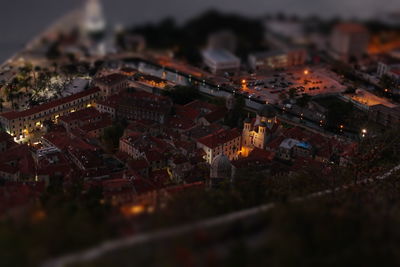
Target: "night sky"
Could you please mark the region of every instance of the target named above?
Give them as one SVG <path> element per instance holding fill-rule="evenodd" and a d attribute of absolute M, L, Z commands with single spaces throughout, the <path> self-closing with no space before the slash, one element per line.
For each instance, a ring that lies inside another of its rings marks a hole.
<path fill-rule="evenodd" d="M 149 0 L 142 1 L 136 0 L 103 0 L 107 16 L 111 24 L 120 23 L 127 24 L 158 20 L 166 16 L 172 16 L 181 21 L 207 9 L 214 8 L 224 11 L 241 13 L 247 15 L 259 15 L 281 11 L 291 14 L 318 14 L 322 16 L 363 17 L 373 16 L 387 11 L 400 10 L 400 5 L 398 0 L 301 0 L 247 0 L 243 1 L 227 0 Z M 84 0 L 14 0 L 10 1 L 3 1 L 0 11 L 0 60 L 3 60 L 22 47 L 24 43 L 46 27 L 50 23 L 65 12 L 78 5 Z"/>

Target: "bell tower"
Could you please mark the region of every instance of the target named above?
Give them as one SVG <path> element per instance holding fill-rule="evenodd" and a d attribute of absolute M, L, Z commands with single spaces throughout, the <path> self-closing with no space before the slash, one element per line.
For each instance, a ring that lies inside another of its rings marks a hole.
<path fill-rule="evenodd" d="M 102 4 L 101 6 L 100 0 L 86 0 L 86 4 L 84 10 L 83 25 L 83 30 L 87 35 L 91 36 L 96 35 L 100 35 L 104 33 L 106 26 L 106 22 L 103 13 Z"/>

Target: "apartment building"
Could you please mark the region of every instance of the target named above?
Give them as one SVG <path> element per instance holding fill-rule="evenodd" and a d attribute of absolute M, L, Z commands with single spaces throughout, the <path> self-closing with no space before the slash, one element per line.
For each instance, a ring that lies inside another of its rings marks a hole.
<path fill-rule="evenodd" d="M 39 130 L 43 127 L 43 123 L 48 120 L 55 121 L 61 116 L 86 108 L 95 104 L 100 94 L 99 88 L 92 88 L 82 92 L 59 99 L 21 111 L 11 111 L 0 114 L 0 122 L 5 130 L 17 140 L 20 140 L 25 138 L 32 132 Z"/>
<path fill-rule="evenodd" d="M 152 94 L 147 92 L 139 91 L 135 91 L 131 92 L 125 92 L 110 97 L 103 101 L 99 101 L 95 107 L 101 112 L 110 114 L 112 118 L 124 118 L 130 120 L 143 120 L 141 119 L 149 120 L 164 124 L 169 113 L 172 107 L 172 102 L 169 98 Z"/>
<path fill-rule="evenodd" d="M 231 160 L 237 159 L 241 148 L 241 142 L 242 136 L 240 130 L 236 129 L 232 129 L 226 130 L 222 129 L 217 132 L 204 137 L 197 140 L 197 147 L 203 149 L 206 154 L 205 157 L 207 163 L 211 164 L 214 158 L 218 155 L 223 154 L 227 156 Z"/>

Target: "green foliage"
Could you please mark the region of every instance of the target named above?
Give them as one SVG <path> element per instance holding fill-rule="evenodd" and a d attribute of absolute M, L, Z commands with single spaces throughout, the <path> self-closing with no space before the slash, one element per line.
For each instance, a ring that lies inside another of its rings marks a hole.
<path fill-rule="evenodd" d="M 327 118 L 327 123 L 329 127 L 336 128 L 343 124 L 351 124 L 350 120 L 351 120 L 352 116 L 351 115 L 354 110 L 354 109 L 353 105 L 349 102 L 345 102 L 340 100 L 340 99 L 333 97 L 328 97 L 324 98 L 318 99 L 316 101 L 318 102 L 326 108 L 328 109 Z"/>
<path fill-rule="evenodd" d="M 53 42 L 49 47 L 47 52 L 46 53 L 46 57 L 51 60 L 53 60 L 58 58 L 62 55 L 61 54 L 59 47 L 59 43 L 57 42 Z"/>
<path fill-rule="evenodd" d="M 147 24 L 133 28 L 131 32 L 142 34 L 146 39 L 149 46 L 158 49 L 172 49 L 178 57 L 182 57 L 193 63 L 199 63 L 201 59 L 199 52 L 199 48 L 204 46 L 209 34 L 221 30 L 231 30 L 237 37 L 238 45 L 236 53 L 240 56 L 245 57 L 250 51 L 259 50 L 263 45 L 263 39 L 264 29 L 262 23 L 258 20 L 250 19 L 236 15 L 224 14 L 214 11 L 208 11 L 189 21 L 182 26 L 178 26 L 173 19 L 169 18 L 163 20 L 157 24 Z"/>
<path fill-rule="evenodd" d="M 102 137 L 101 138 L 102 141 L 108 151 L 113 151 L 117 148 L 119 144 L 119 140 L 122 136 L 124 131 L 124 125 L 121 124 L 123 123 L 117 123 L 105 129 Z"/>
<path fill-rule="evenodd" d="M 232 128 L 237 127 L 242 127 L 241 123 L 245 112 L 244 110 L 245 106 L 245 99 L 241 96 L 239 96 L 235 98 L 235 104 L 233 110 L 227 113 L 224 119 L 224 123 Z"/>
<path fill-rule="evenodd" d="M 174 103 L 182 105 L 186 104 L 192 101 L 200 98 L 200 93 L 197 87 L 191 86 L 182 86 L 178 85 L 169 90 L 164 90 L 163 93 L 164 95 L 169 97 L 172 99 Z"/>
<path fill-rule="evenodd" d="M 303 94 L 301 97 L 296 100 L 296 104 L 301 107 L 306 107 L 310 100 L 311 100 L 311 96 L 307 94 Z"/>

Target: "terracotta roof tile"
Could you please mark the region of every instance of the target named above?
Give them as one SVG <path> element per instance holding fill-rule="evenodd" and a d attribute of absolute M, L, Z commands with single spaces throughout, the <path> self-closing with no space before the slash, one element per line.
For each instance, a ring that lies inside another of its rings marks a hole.
<path fill-rule="evenodd" d="M 235 128 L 234 129 L 226 130 L 221 129 L 221 130 L 215 133 L 199 139 L 198 142 L 203 144 L 210 148 L 214 148 L 220 146 L 220 145 L 228 142 L 241 136 L 241 134 L 239 130 Z"/>

